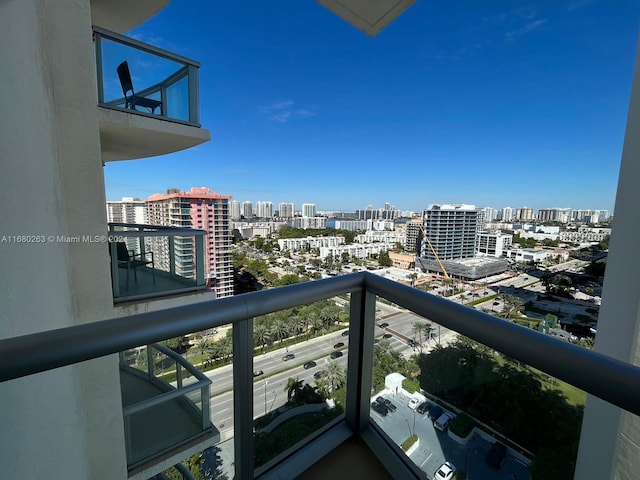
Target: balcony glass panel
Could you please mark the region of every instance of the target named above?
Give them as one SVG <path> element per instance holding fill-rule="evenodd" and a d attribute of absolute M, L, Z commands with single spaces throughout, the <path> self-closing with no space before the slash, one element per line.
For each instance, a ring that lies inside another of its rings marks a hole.
<path fill-rule="evenodd" d="M 112 284 L 114 295 L 114 301 L 118 302 L 165 296 L 166 295 L 206 289 L 204 244 L 205 232 L 201 230 L 137 224 L 113 223 L 109 224 L 111 244 L 110 249 L 112 268 Z"/>
<path fill-rule="evenodd" d="M 199 127 L 198 108 L 198 63 L 180 56 L 128 37 L 101 29 L 94 28 L 98 77 L 99 105 L 112 108 L 123 109 L 130 113 L 142 114 L 195 125 Z M 128 90 L 123 92 L 123 84 L 120 79 L 118 67 L 126 61 L 134 93 Z M 153 99 L 157 102 L 147 102 Z"/>
<path fill-rule="evenodd" d="M 412 462 L 430 478 L 439 478 L 435 473 L 447 462 L 470 478 L 526 478 L 535 477 L 569 480 L 573 477 L 586 395 L 583 391 L 414 313 L 378 302 L 374 345 L 374 366 L 372 374 L 371 419 L 384 433 L 389 441 L 403 451 Z"/>
<path fill-rule="evenodd" d="M 211 380 L 198 371 L 177 352 L 185 349 L 182 341 L 187 337 L 179 337 L 168 341 L 163 345 L 155 344 L 128 350 L 120 353 L 120 378 L 123 406 L 127 462 L 130 470 L 153 458 L 179 447 L 187 442 L 206 438 L 213 443 L 218 441 L 219 433 L 211 423 L 209 405 Z"/>
<path fill-rule="evenodd" d="M 335 298 L 280 311 L 255 318 L 253 331 L 254 345 L 253 371 L 254 383 L 254 463 L 259 472 L 293 447 L 300 445 L 343 417 L 345 408 L 348 349 L 348 310 L 343 299 Z"/>

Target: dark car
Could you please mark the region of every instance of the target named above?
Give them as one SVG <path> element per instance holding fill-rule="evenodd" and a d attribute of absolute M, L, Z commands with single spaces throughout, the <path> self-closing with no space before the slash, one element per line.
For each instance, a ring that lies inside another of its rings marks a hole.
<path fill-rule="evenodd" d="M 416 411 L 420 414 L 424 414 L 428 412 L 430 408 L 430 405 L 427 401 L 423 402 L 416 408 Z"/>
<path fill-rule="evenodd" d="M 382 416 L 386 416 L 388 414 L 388 410 L 386 406 L 382 403 L 376 401 L 371 403 L 371 408 Z"/>
<path fill-rule="evenodd" d="M 285 355 L 282 358 L 283 361 L 287 361 L 295 358 L 295 355 L 293 353 L 289 353 Z"/>
<path fill-rule="evenodd" d="M 494 301 L 493 303 L 494 307 L 495 305 L 499 305 L 501 304 L 497 301 Z"/>
<path fill-rule="evenodd" d="M 443 409 L 439 406 L 435 405 L 429 410 L 428 417 L 431 421 L 434 421 L 439 418 L 442 413 L 443 413 Z"/>
<path fill-rule="evenodd" d="M 335 349 L 340 348 L 345 346 L 344 342 L 339 342 L 335 344 L 334 344 L 333 348 Z"/>
<path fill-rule="evenodd" d="M 392 338 L 392 335 L 388 333 L 387 333 L 383 335 L 383 338 L 386 339 Z"/>
<path fill-rule="evenodd" d="M 340 334 L 343 336 L 347 336 L 349 335 L 349 331 L 347 330 L 344 331 Z"/>
<path fill-rule="evenodd" d="M 253 376 L 256 377 L 264 374 L 263 370 L 254 370 L 253 372 Z"/>
<path fill-rule="evenodd" d="M 379 326 L 380 328 L 384 328 L 383 329 L 388 327 L 389 325 L 389 324 L 385 322 L 383 324 L 382 322 Z"/>
<path fill-rule="evenodd" d="M 340 351 L 335 351 L 331 353 L 330 356 L 333 359 L 335 359 L 343 356 L 343 353 Z"/>
<path fill-rule="evenodd" d="M 494 468 L 499 469 L 503 466 L 506 460 L 507 454 L 507 447 L 503 444 L 499 442 L 495 442 L 492 447 L 487 454 L 485 458 L 485 462 L 489 465 Z"/>
<path fill-rule="evenodd" d="M 387 408 L 390 412 L 393 412 L 397 410 L 397 407 L 387 398 L 382 397 L 378 397 L 378 399 L 382 398 L 382 402 Z"/>
<path fill-rule="evenodd" d="M 309 362 L 304 363 L 303 367 L 305 368 L 303 369 L 309 369 L 315 367 L 317 365 L 316 362 L 312 361 L 307 361 Z"/>
<path fill-rule="evenodd" d="M 313 375 L 316 380 L 321 379 L 324 375 L 325 371 L 323 370 L 321 370 L 316 372 L 315 371 L 314 375 Z"/>

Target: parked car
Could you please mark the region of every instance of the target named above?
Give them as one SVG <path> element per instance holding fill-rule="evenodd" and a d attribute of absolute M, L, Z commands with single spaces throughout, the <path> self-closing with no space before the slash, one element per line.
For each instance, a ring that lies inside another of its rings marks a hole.
<path fill-rule="evenodd" d="M 450 480 L 454 477 L 456 473 L 456 469 L 454 465 L 447 461 L 442 465 L 441 465 L 434 475 L 434 480 Z"/>
<path fill-rule="evenodd" d="M 343 356 L 343 353 L 340 351 L 335 351 L 331 353 L 330 356 L 332 359 L 336 359 Z"/>
<path fill-rule="evenodd" d="M 389 324 L 385 322 L 380 324 L 379 323 L 379 327 L 385 329 L 383 328 L 387 328 L 389 325 Z"/>
<path fill-rule="evenodd" d="M 380 402 L 375 401 L 371 403 L 371 408 L 382 416 L 386 416 L 388 414 L 388 410 L 386 406 L 384 404 Z"/>
<path fill-rule="evenodd" d="M 429 420 L 434 421 L 444 412 L 442 408 L 438 405 L 434 405 L 429 411 L 428 416 Z"/>
<path fill-rule="evenodd" d="M 315 367 L 317 365 L 316 362 L 312 361 L 307 361 L 309 362 L 304 363 L 303 367 L 305 368 L 303 369 L 309 369 Z"/>
<path fill-rule="evenodd" d="M 335 344 L 334 344 L 333 348 L 335 349 L 340 348 L 345 346 L 344 342 L 339 342 Z"/>
<path fill-rule="evenodd" d="M 349 330 L 346 330 L 342 332 L 341 335 L 344 336 L 348 336 L 349 334 Z"/>
<path fill-rule="evenodd" d="M 416 398 L 411 398 L 408 403 L 408 407 L 414 411 L 421 402 L 420 399 Z"/>
<path fill-rule="evenodd" d="M 377 397 L 375 401 L 382 404 L 386 407 L 389 412 L 394 412 L 397 410 L 397 406 L 394 404 L 387 398 L 380 396 L 378 397 Z"/>
<path fill-rule="evenodd" d="M 494 468 L 499 469 L 503 466 L 506 460 L 507 454 L 507 447 L 503 444 L 496 441 L 485 457 L 485 462 Z"/>
<path fill-rule="evenodd" d="M 497 301 L 494 301 L 493 304 L 495 306 L 499 305 L 501 304 Z"/>
<path fill-rule="evenodd" d="M 295 355 L 292 353 L 288 353 L 282 357 L 282 361 L 287 361 L 295 358 Z"/>
<path fill-rule="evenodd" d="M 392 334 L 386 333 L 383 336 L 384 339 L 387 339 L 392 338 Z"/>
<path fill-rule="evenodd" d="M 254 370 L 253 372 L 253 376 L 256 377 L 264 374 L 263 370 Z"/>
<path fill-rule="evenodd" d="M 321 370 L 316 372 L 315 371 L 314 375 L 313 375 L 316 380 L 320 379 L 324 376 L 325 372 L 324 370 Z"/>
<path fill-rule="evenodd" d="M 452 416 L 447 413 L 442 413 L 444 414 L 440 415 L 434 423 L 434 428 L 435 428 L 443 432 L 447 430 L 448 426 L 449 423 L 452 418 Z"/>
<path fill-rule="evenodd" d="M 425 401 L 426 402 L 422 402 L 416 409 L 416 411 L 420 414 L 424 414 L 428 412 L 430 408 L 430 403 Z"/>

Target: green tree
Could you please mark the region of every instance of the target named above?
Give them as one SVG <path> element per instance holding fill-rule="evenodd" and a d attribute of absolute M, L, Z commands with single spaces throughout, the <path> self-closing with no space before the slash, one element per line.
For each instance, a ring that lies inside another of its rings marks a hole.
<path fill-rule="evenodd" d="M 345 383 L 346 379 L 346 370 L 337 363 L 339 362 L 332 360 L 327 364 L 327 368 L 325 369 L 324 378 L 331 388 L 331 392 L 332 394 Z"/>
<path fill-rule="evenodd" d="M 378 256 L 378 261 L 379 265 L 385 267 L 389 267 L 393 265 L 393 263 L 389 256 L 389 255 L 388 251 L 381 251 Z"/>
<path fill-rule="evenodd" d="M 265 323 L 260 323 L 256 325 L 255 324 L 253 334 L 254 340 L 254 344 L 260 345 L 263 353 L 265 348 L 269 343 L 271 339 L 271 332 Z"/>

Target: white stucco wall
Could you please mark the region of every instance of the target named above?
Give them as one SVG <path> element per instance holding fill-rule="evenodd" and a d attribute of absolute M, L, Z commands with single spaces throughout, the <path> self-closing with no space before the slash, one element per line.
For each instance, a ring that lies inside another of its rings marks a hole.
<path fill-rule="evenodd" d="M 612 232 L 601 304 L 595 350 L 627 362 L 640 366 L 638 327 L 640 323 L 640 305 L 638 301 L 640 289 L 640 258 L 637 254 L 637 239 L 640 232 L 640 190 L 637 185 L 640 174 L 640 97 L 640 54 L 636 58 L 634 76 L 615 205 L 615 225 Z M 626 480 L 635 479 L 640 468 L 640 419 L 636 416 L 628 414 L 594 397 L 589 396 L 585 411 L 575 476 L 576 480 L 590 478 Z"/>
<path fill-rule="evenodd" d="M 9 337 L 113 317 L 107 244 L 51 242 L 47 236 L 103 235 L 106 231 L 105 198 L 97 118 L 95 70 L 89 0 L 11 0 L 0 3 L 0 54 L 4 67 L 0 76 L 0 147 L 3 173 L 0 177 L 0 237 L 5 236 L 5 242 L 0 244 L 0 262 L 3 274 L 0 280 L 1 337 Z M 0 384 L 0 463 L 7 478 L 127 478 L 117 358 L 109 357 L 91 362 Z M 16 243 L 12 237 L 45 235 L 46 243 Z"/>

